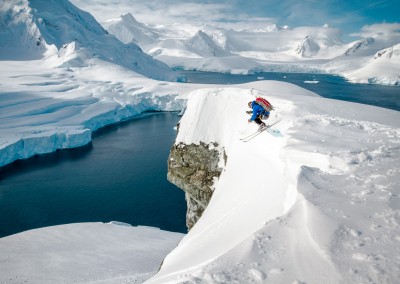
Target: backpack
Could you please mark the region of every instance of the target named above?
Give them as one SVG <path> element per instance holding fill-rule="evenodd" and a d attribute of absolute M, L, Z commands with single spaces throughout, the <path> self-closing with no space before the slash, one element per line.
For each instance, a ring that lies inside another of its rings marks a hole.
<path fill-rule="evenodd" d="M 255 101 L 257 104 L 264 108 L 265 111 L 270 112 L 272 110 L 274 110 L 274 107 L 265 99 L 261 97 L 257 97 Z"/>

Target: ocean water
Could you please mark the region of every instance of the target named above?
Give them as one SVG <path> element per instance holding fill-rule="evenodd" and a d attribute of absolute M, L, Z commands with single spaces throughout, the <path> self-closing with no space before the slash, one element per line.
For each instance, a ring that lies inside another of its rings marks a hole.
<path fill-rule="evenodd" d="M 64 150 L 19 161 L 0 169 L 0 237 L 32 229 L 54 225 L 83 222 L 103 222 L 118 221 L 136 225 L 152 226 L 171 231 L 186 233 L 185 217 L 186 213 L 186 204 L 183 191 L 167 181 L 167 162 L 170 149 L 176 136 L 174 128 L 180 118 L 176 113 L 158 113 L 107 127 L 95 133 L 93 141 L 90 145 L 76 149 Z"/>
<path fill-rule="evenodd" d="M 188 82 L 195 83 L 222 84 L 234 84 L 245 83 L 260 80 L 275 80 L 293 83 L 327 98 L 342 100 L 371 105 L 400 111 L 400 86 L 386 86 L 371 84 L 353 84 L 346 81 L 343 77 L 323 74 L 289 73 L 267 72 L 245 75 L 224 74 L 211 72 L 189 71 L 178 71 L 187 77 Z"/>

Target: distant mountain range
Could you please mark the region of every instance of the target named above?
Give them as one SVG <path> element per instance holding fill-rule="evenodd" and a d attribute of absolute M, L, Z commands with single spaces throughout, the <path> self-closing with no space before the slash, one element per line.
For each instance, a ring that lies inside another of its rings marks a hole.
<path fill-rule="evenodd" d="M 171 26 L 151 26 L 138 22 L 130 13 L 104 23 L 106 29 L 124 43 L 135 42 L 147 53 L 173 67 L 195 70 L 245 73 L 261 71 L 312 72 L 326 72 L 338 74 L 345 76 L 349 73 L 361 69 L 370 60 L 374 58 L 375 54 L 400 43 L 400 35 L 391 37 L 381 35 L 365 38 L 349 43 L 344 43 L 341 37 L 341 31 L 326 25 L 319 27 L 304 27 L 292 28 L 275 25 L 268 26 L 264 29 L 252 30 L 236 30 L 220 28 L 208 25 L 201 26 L 194 34 L 187 27 Z M 369 73 L 368 78 L 360 73 L 360 77 L 351 77 L 356 82 L 371 82 L 380 76 L 382 70 L 378 69 L 375 74 Z M 400 80 L 400 66 L 393 60 L 388 62 L 397 70 L 391 76 L 390 84 L 398 84 Z"/>

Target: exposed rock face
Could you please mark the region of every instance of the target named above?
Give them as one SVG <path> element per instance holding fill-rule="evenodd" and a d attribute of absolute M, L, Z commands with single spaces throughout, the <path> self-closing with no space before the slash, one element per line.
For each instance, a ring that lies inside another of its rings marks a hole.
<path fill-rule="evenodd" d="M 189 231 L 201 216 L 210 201 L 213 191 L 212 187 L 216 178 L 220 176 L 222 169 L 219 164 L 221 157 L 226 164 L 226 157 L 225 152 L 221 153 L 217 147 L 217 143 L 210 144 L 200 143 L 199 145 L 193 144 L 188 145 L 180 143 L 173 146 L 170 153 L 168 164 L 168 180 L 180 188 L 185 191 L 187 206 L 186 224 Z"/>

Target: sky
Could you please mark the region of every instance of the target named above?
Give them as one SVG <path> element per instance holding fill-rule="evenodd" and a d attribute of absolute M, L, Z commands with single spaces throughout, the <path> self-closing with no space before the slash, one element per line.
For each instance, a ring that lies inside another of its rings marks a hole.
<path fill-rule="evenodd" d="M 273 24 L 292 27 L 307 26 L 322 26 L 327 23 L 330 27 L 338 28 L 342 31 L 344 40 L 353 40 L 363 35 L 364 31 L 371 32 L 371 26 L 373 30 L 379 28 L 384 32 L 388 29 L 400 33 L 400 0 L 352 0 L 348 1 L 338 0 L 223 0 L 200 0 L 194 1 L 176 0 L 71 0 L 76 6 L 93 14 L 98 21 L 102 22 L 112 18 L 116 18 L 125 13 L 131 13 L 138 21 L 148 24 L 154 25 L 178 23 L 184 25 L 195 25 L 210 24 L 222 27 L 228 27 L 236 29 L 258 29 Z"/>

